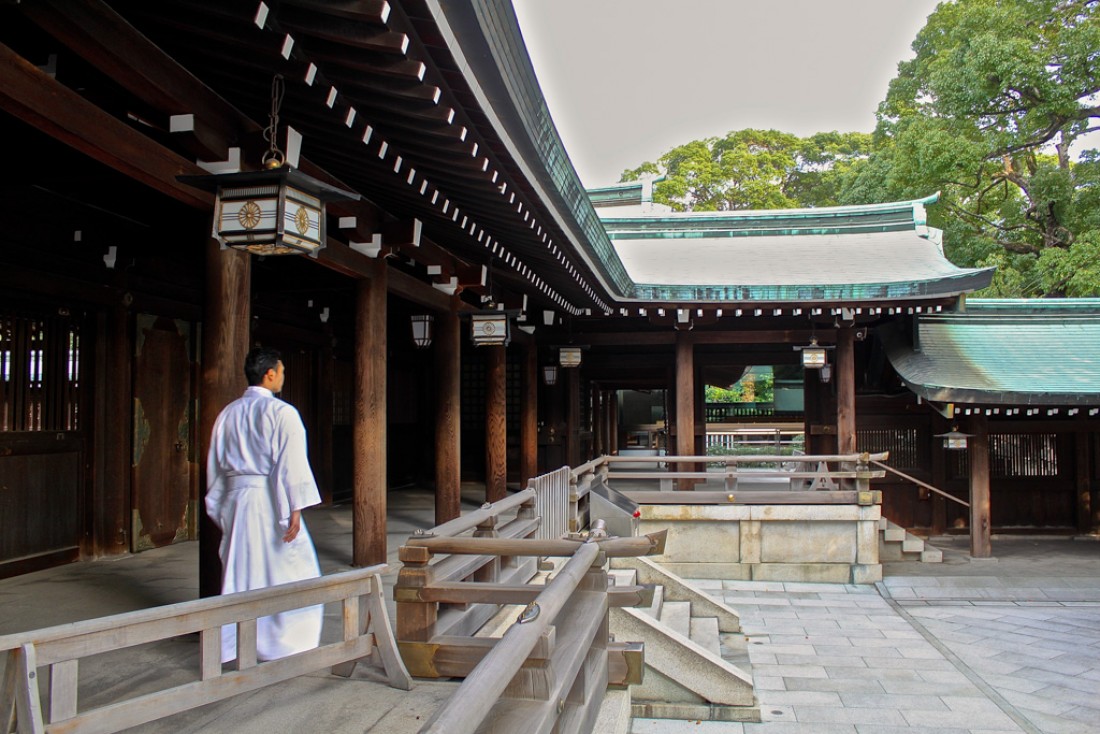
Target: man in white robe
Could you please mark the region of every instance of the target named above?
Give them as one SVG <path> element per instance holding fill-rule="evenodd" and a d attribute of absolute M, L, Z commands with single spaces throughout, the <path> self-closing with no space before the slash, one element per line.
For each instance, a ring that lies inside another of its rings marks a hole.
<path fill-rule="evenodd" d="M 284 366 L 277 350 L 258 348 L 249 352 L 244 365 L 249 385 L 242 397 L 226 406 L 215 421 L 208 455 L 206 511 L 223 533 L 219 551 L 223 569 L 222 594 L 252 590 L 321 576 L 317 556 L 300 510 L 320 503 L 321 498 L 308 461 L 305 429 L 297 409 L 273 395 L 281 391 L 285 379 Z M 257 623 L 257 655 L 260 660 L 275 659 L 318 647 L 323 619 L 323 604 L 260 618 Z M 235 625 L 225 625 L 222 631 L 222 662 L 237 658 Z"/>

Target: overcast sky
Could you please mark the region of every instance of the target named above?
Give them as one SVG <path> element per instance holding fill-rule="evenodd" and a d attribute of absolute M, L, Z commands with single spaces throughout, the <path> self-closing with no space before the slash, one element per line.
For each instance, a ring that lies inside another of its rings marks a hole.
<path fill-rule="evenodd" d="M 821 131 L 872 131 L 875 112 L 900 61 L 912 57 L 910 45 L 938 0 L 513 0 L 528 49 L 555 123 L 585 187 L 615 183 L 623 170 L 657 158 L 676 145 L 745 128 L 772 128 L 804 136 Z"/>

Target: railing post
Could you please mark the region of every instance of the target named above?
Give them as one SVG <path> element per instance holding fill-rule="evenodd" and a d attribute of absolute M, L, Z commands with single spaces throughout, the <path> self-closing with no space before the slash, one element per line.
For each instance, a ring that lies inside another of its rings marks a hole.
<path fill-rule="evenodd" d="M 396 639 L 401 641 L 427 642 L 434 634 L 437 617 L 437 606 L 434 602 L 412 601 L 401 600 L 411 596 L 431 583 L 433 574 L 429 564 L 432 554 L 427 548 L 403 546 L 399 549 L 399 558 L 403 564 L 394 587 L 394 595 L 396 600 Z M 415 590 L 413 594 L 405 595 L 400 594 L 403 589 Z"/>

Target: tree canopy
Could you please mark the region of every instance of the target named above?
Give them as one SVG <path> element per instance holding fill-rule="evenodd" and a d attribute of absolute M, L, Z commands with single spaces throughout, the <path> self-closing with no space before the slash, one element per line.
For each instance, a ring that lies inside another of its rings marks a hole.
<path fill-rule="evenodd" d="M 916 198 L 940 189 L 942 203 L 931 210 L 932 224 L 945 229 L 946 254 L 959 265 L 998 265 L 998 274 L 989 294 L 1007 296 L 1088 296 L 1100 294 L 1100 158 L 1094 150 L 1074 157 L 1074 148 L 1080 137 L 1100 128 L 1100 0 L 960 0 L 939 5 L 913 43 L 915 58 L 902 63 L 879 110 L 873 154 L 841 184 L 840 202 L 853 203 Z"/>
<path fill-rule="evenodd" d="M 634 181 L 646 174 L 663 175 L 654 188 L 654 200 L 680 211 L 717 211 L 835 205 L 842 174 L 857 160 L 868 155 L 871 149 L 871 135 L 864 133 L 819 133 L 804 139 L 781 131 L 747 129 L 729 132 L 725 137 L 693 141 L 673 148 L 658 159 L 623 173 L 621 181 Z"/>
<path fill-rule="evenodd" d="M 803 138 L 773 130 L 742 130 L 682 145 L 623 174 L 622 181 L 636 180 L 647 173 L 663 175 L 654 188 L 654 200 L 682 211 L 761 209 L 872 203 L 921 198 L 940 190 L 942 203 L 929 209 L 930 223 L 944 230 L 946 255 L 960 266 L 997 265 L 997 275 L 986 296 L 1100 296 L 1100 151 L 1081 150 L 1082 136 L 1100 129 L 1100 0 L 956 0 L 941 3 L 913 42 L 914 58 L 901 64 L 878 111 L 878 123 L 874 134 L 830 132 Z"/>

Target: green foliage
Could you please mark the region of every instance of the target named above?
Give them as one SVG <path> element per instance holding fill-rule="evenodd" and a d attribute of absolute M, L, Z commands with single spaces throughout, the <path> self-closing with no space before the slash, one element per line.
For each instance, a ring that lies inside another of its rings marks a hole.
<path fill-rule="evenodd" d="M 940 4 L 914 42 L 915 59 L 901 63 L 880 110 L 873 155 L 847 169 L 837 197 L 843 203 L 864 203 L 920 197 L 940 189 L 942 203 L 932 209 L 930 224 L 945 229 L 946 254 L 959 265 L 995 265 L 1000 269 L 986 296 L 1091 296 L 1100 294 L 1100 259 L 1095 257 L 1100 221 L 1100 160 L 1094 150 L 1073 161 L 1069 149 L 1080 136 L 1100 123 L 1100 3 L 1095 0 L 959 0 Z"/>
<path fill-rule="evenodd" d="M 774 375 L 770 372 L 759 373 L 754 371 L 748 371 L 738 382 L 727 388 L 709 385 L 705 386 L 705 402 L 710 403 L 774 402 Z"/>
<path fill-rule="evenodd" d="M 654 200 L 680 211 L 718 211 L 835 205 L 842 175 L 857 161 L 870 154 L 871 136 L 863 133 L 819 133 L 805 140 L 781 131 L 747 129 L 729 132 L 725 137 L 693 141 L 670 150 L 655 162 L 647 162 L 622 174 L 621 182 L 634 181 L 647 174 L 664 175 L 655 187 Z"/>

